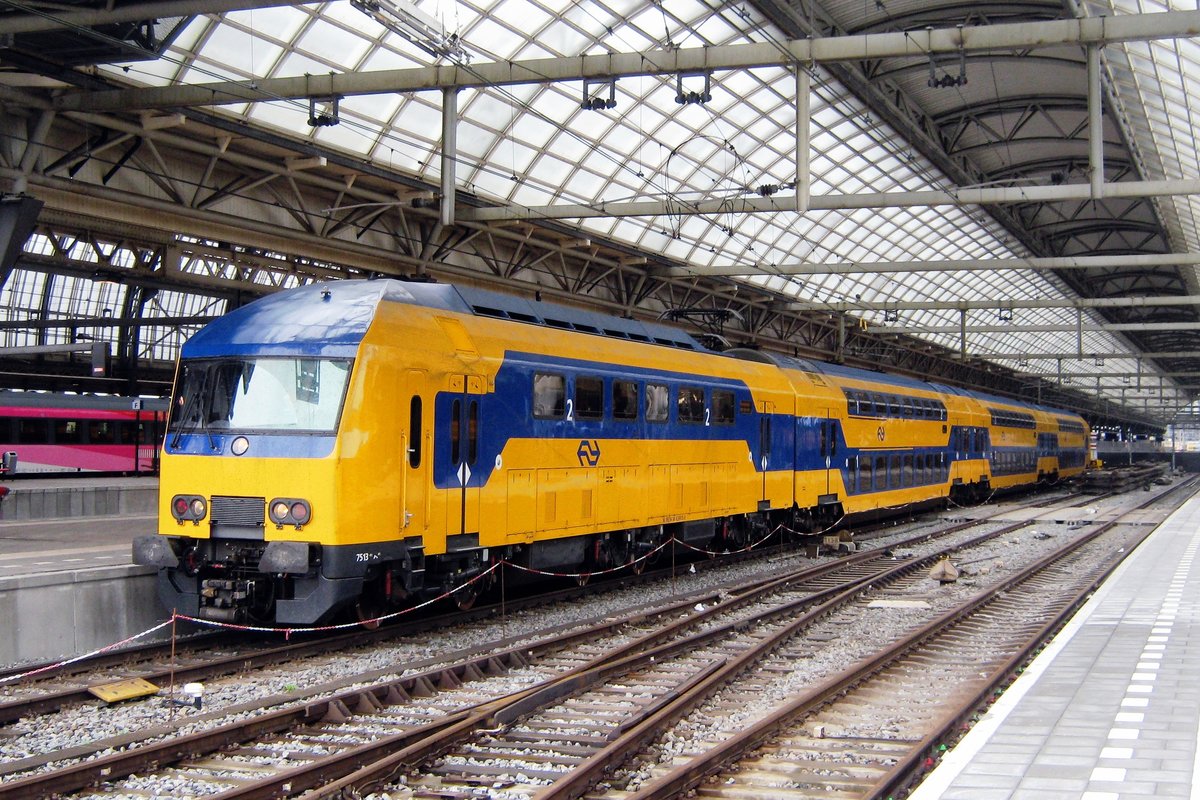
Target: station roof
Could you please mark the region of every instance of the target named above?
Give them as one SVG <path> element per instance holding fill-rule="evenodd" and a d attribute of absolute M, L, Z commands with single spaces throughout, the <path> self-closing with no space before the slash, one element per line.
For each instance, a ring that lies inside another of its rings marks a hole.
<path fill-rule="evenodd" d="M 305 252 L 300 234 L 361 244 L 374 216 L 393 206 L 435 205 L 442 176 L 443 104 L 451 92 L 457 101 L 455 177 L 462 221 L 478 223 L 454 239 L 389 225 L 390 238 L 421 238 L 420 246 L 389 245 L 412 261 L 463 263 L 461 243 L 485 224 L 603 253 L 586 271 L 619 268 L 624 281 L 658 281 L 668 289 L 605 300 L 668 313 L 703 295 L 714 308 L 739 293 L 769 298 L 770 313 L 850 315 L 856 330 L 882 341 L 911 336 L 982 371 L 1015 371 L 1028 401 L 1055 387 L 1138 422 L 1163 423 L 1191 404 L 1200 371 L 1196 146 L 1192 113 L 1198 98 L 1196 20 L 1164 3 L 1050 1 L 961 3 L 932 0 L 760 0 L 736 5 L 680 0 L 647 3 L 535 0 L 333 2 L 291 5 L 215 0 L 152 3 L 154 26 L 131 24 L 118 3 L 5 0 L 0 15 L 0 104 L 23 113 L 0 132 L 13 141 L 1 181 L 51 195 L 85 183 L 92 198 L 113 187 L 198 223 L 221 211 L 220 234 L 188 238 L 183 273 L 236 275 L 219 262 L 238 216 L 297 230 L 297 252 L 333 272 L 338 259 Z M 0 293 L 10 323 L 39 315 L 88 319 L 137 313 L 164 321 L 144 328 L 138 345 L 146 358 L 170 358 L 201 318 L 221 313 L 242 297 L 163 282 L 130 298 L 131 282 L 101 283 L 83 272 L 59 274 L 47 266 L 69 249 L 69 260 L 137 263 L 135 235 L 74 250 L 75 241 L 40 228 Z M 1182 33 L 1072 36 L 1040 45 L 1030 31 L 1099 16 L 1133 21 L 1170 17 Z M 1097 45 L 1103 191 L 1088 194 L 1097 143 L 1089 141 L 1088 43 Z M 825 58 L 816 42 L 883 41 L 898 33 L 915 43 L 907 51 Z M 85 335 L 115 337 L 113 326 L 23 329 L 13 324 L 4 343 L 21 345 Z M 775 62 L 735 68 L 671 69 L 701 51 L 715 64 L 753 44 L 776 55 Z M 1000 45 L 941 49 L 921 46 L 930 31 L 994 30 Z M 811 88 L 807 174 L 797 171 L 797 65 Z M 590 278 L 568 283 L 534 265 L 514 288 L 552 287 L 582 296 Z M 577 57 L 637 55 L 647 66 L 603 73 Z M 45 154 L 24 165 L 25 145 L 48 115 Z M 307 281 L 314 273 L 282 269 L 269 288 Z M 349 90 L 322 93 L 323 77 L 353 76 Z M 52 216 L 70 230 L 70 202 L 50 200 Z M 512 80 L 497 80 L 497 66 L 529 66 Z M 254 257 L 289 261 L 274 242 Z M 246 177 L 212 177 L 240 162 Z M 813 43 L 808 59 L 796 58 L 797 41 Z M 811 207 L 796 211 L 798 180 Z M 267 161 L 286 165 L 281 174 L 262 171 Z M 364 75 L 390 78 L 368 89 Z"/>

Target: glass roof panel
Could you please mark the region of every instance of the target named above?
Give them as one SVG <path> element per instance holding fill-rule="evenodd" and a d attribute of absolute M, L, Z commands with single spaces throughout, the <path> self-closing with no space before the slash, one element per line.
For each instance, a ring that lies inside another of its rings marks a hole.
<path fill-rule="evenodd" d="M 463 187 L 501 203 L 665 201 L 664 213 L 654 217 L 582 220 L 579 227 L 696 264 L 787 264 L 960 259 L 1027 255 L 1002 227 L 977 209 L 900 207 L 697 217 L 685 214 L 689 203 L 788 193 L 794 177 L 794 77 L 782 68 L 716 74 L 711 82 L 712 101 L 704 105 L 679 105 L 675 78 L 627 78 L 617 82 L 615 110 L 581 110 L 582 82 L 466 90 L 461 93 L 457 178 Z M 459 36 L 475 61 L 612 52 L 647 52 L 670 48 L 769 40 L 780 33 L 748 22 L 745 10 L 688 0 L 653 5 L 628 0 L 567 4 L 537 0 L 418 1 L 417 5 Z M 430 55 L 344 3 L 239 12 L 194 20 L 158 65 L 135 65 L 127 77 L 147 83 L 316 74 L 332 71 L 395 69 L 436 63 Z M 946 186 L 946 177 L 909 148 L 824 70 L 813 70 L 811 188 L 813 196 L 928 189 Z M 251 108 L 252 119 L 434 182 L 439 181 L 440 97 L 434 92 L 342 100 L 342 125 L 312 132 L 304 104 L 263 103 Z M 1164 91 L 1132 125 L 1146 152 L 1168 153 L 1157 169 L 1168 177 L 1197 177 L 1189 126 L 1200 82 L 1173 80 L 1176 75 L 1194 75 L 1200 52 L 1196 41 L 1173 43 L 1135 44 L 1107 51 L 1118 92 L 1139 92 L 1150 81 Z M 748 279 L 801 299 L 904 301 L 1070 296 L 1055 277 L 1035 271 L 965 272 L 776 276 Z M 1031 333 L 1009 327 L 992 333 L 972 334 L 969 345 L 975 352 L 1071 351 L 1077 344 L 1074 333 Z M 1195 249 L 1200 201 L 1184 197 L 1161 201 L 1178 244 Z M 926 310 L 903 314 L 901 326 L 956 326 L 957 312 Z M 1068 326 L 1075 312 L 1043 310 L 1016 318 Z M 1110 334 L 1087 332 L 1088 347 L 1127 352 L 1126 344 Z M 1136 0 L 1112 0 L 1101 5 L 1118 13 L 1137 12 Z M 957 332 L 925 335 L 948 347 L 958 347 Z M 702 91 L 703 76 L 685 76 L 683 91 Z M 863 311 L 862 316 L 882 324 L 883 312 Z M 608 97 L 603 86 L 590 91 Z"/>

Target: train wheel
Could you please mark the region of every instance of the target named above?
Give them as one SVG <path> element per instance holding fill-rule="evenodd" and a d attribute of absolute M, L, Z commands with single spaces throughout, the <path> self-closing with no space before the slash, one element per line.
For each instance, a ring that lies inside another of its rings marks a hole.
<path fill-rule="evenodd" d="M 355 610 L 360 626 L 367 630 L 375 630 L 379 628 L 381 623 L 379 618 L 382 614 L 379 608 L 373 603 L 364 600 L 356 604 Z"/>
<path fill-rule="evenodd" d="M 474 584 L 468 584 L 453 593 L 451 597 L 458 609 L 462 611 L 467 611 L 473 608 L 479 596 L 479 592 L 477 588 Z"/>

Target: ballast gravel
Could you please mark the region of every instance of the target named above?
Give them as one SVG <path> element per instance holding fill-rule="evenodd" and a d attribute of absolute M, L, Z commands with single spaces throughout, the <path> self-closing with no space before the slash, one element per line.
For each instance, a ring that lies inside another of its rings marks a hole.
<path fill-rule="evenodd" d="M 556 603 L 494 619 L 465 623 L 434 633 L 417 635 L 402 642 L 363 648 L 333 656 L 317 657 L 206 683 L 203 714 L 280 695 L 295 694 L 298 702 L 311 702 L 316 687 L 370 673 L 372 683 L 404 675 L 404 664 L 467 648 L 481 648 L 519 632 L 532 641 L 538 632 L 623 613 L 632 607 L 702 591 L 733 581 L 761 577 L 764 571 L 780 571 L 813 561 L 796 552 L 773 552 L 756 560 L 694 572 L 680 569 L 676 577 L 647 586 L 621 588 L 573 601 Z M 164 704 L 162 697 L 111 705 L 84 704 L 6 727 L 0 740 L 0 761 L 11 762 L 80 746 L 137 731 L 152 729 L 201 714 L 193 709 Z M 832 625 L 825 633 L 829 637 L 803 661 L 804 670 L 790 677 L 787 688 L 778 692 L 783 697 L 844 666 L 872 648 L 872 642 L 887 640 L 912 623 L 910 615 L 889 609 L 861 620 Z M 1067 530 L 1045 525 L 1042 538 L 1026 533 L 993 544 L 994 551 L 974 551 L 957 588 L 966 589 L 983 576 L 1032 559 L 1037 549 L 1050 550 Z M 254 715 L 253 711 L 220 718 L 199 720 L 170 731 L 169 736 L 185 735 Z M 895 526 L 893 535 L 871 541 L 871 547 L 886 548 L 893 541 L 939 524 L 941 520 Z M 679 753 L 686 749 L 679 731 L 708 729 L 719 723 L 718 717 L 703 725 L 703 715 L 683 721 L 672 735 L 680 740 Z M 762 698 L 737 721 L 742 725 L 762 714 L 776 699 Z M 404 710 L 414 716 L 437 716 L 444 712 L 415 703 Z M 212 792 L 210 783 L 207 787 L 179 787 L 175 797 L 200 796 Z M 23 776 L 23 772 L 0 777 L 0 784 Z M 407 788 L 397 786 L 390 795 L 403 798 Z M 150 791 L 160 791 L 162 784 L 156 781 Z M 942 516 L 955 517 L 963 512 L 951 511 Z M 910 549 L 919 555 L 924 546 Z"/>

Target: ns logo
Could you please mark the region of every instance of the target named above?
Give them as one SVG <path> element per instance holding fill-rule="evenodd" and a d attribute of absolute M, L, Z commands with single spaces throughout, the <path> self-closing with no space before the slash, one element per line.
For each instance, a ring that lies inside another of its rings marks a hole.
<path fill-rule="evenodd" d="M 580 466 L 585 466 L 594 467 L 598 465 L 600 459 L 601 453 L 597 440 L 581 440 L 578 447 L 577 452 Z"/>

